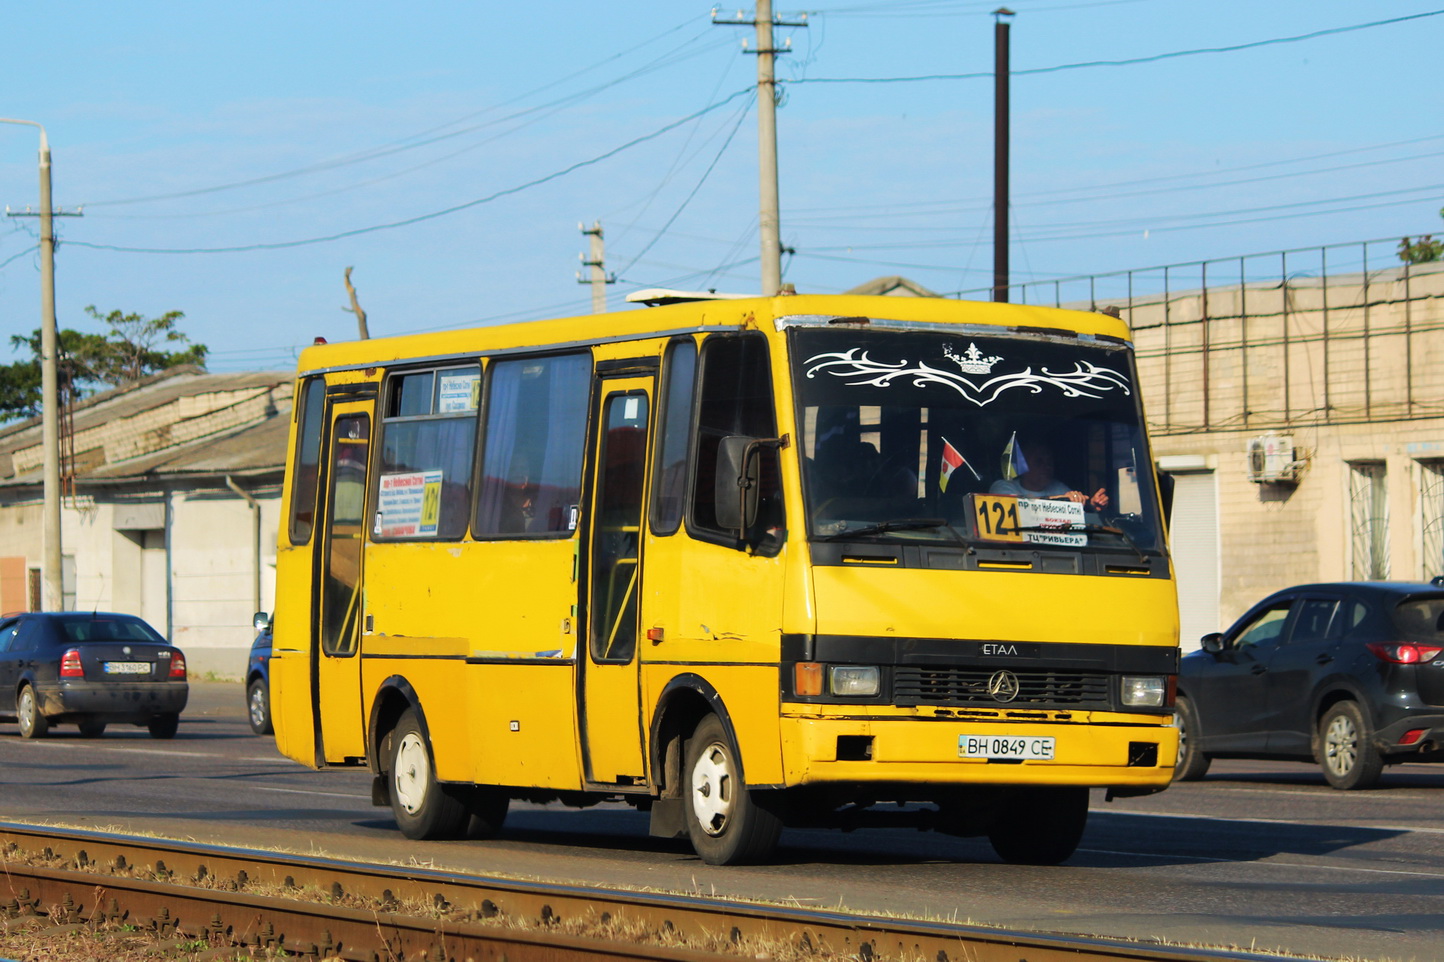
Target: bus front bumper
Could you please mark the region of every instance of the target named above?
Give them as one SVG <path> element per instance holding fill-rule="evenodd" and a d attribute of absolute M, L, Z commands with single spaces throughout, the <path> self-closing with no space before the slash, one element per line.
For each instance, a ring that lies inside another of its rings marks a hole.
<path fill-rule="evenodd" d="M 785 705 L 782 726 L 784 767 L 787 787 L 841 782 L 934 785 L 1066 785 L 1115 788 L 1122 794 L 1134 794 L 1127 789 L 1158 790 L 1171 782 L 1177 751 L 1177 731 L 1169 717 L 1092 713 L 1068 722 L 984 721 L 959 717 L 822 717 L 788 713 Z"/>

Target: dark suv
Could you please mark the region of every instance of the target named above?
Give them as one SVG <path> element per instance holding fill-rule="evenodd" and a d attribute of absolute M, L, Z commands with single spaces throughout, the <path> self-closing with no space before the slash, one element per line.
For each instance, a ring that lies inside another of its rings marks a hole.
<path fill-rule="evenodd" d="M 1176 778 L 1189 781 L 1204 776 L 1212 758 L 1281 758 L 1318 761 L 1329 784 L 1338 789 L 1367 788 L 1376 782 L 1384 765 L 1405 761 L 1444 761 L 1444 578 L 1428 583 L 1365 582 L 1304 585 L 1277 592 L 1253 607 L 1226 632 L 1204 636 L 1201 649 L 1181 659 L 1177 704 L 1180 744 Z"/>

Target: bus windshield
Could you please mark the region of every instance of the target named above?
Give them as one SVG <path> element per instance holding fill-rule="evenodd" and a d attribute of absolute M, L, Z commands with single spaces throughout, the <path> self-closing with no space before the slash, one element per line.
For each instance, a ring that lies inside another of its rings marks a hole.
<path fill-rule="evenodd" d="M 793 326 L 789 331 L 810 539 L 945 540 L 1079 550 L 1097 546 L 1158 554 L 1163 543 L 1131 354 L 1124 343 L 1044 332 L 978 331 L 949 333 L 890 330 L 880 325 Z"/>

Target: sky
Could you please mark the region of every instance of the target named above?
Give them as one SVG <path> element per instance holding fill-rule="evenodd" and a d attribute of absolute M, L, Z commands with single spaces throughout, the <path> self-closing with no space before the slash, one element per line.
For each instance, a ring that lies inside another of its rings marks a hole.
<path fill-rule="evenodd" d="M 264 0 L 6 3 L 7 50 L 0 62 L 0 116 L 43 123 L 51 145 L 56 208 L 56 266 L 57 321 L 62 328 L 101 331 L 85 307 L 151 316 L 182 310 L 181 331 L 208 348 L 211 371 L 286 370 L 317 335 L 334 342 L 358 336 L 342 274 L 348 266 L 373 337 L 589 313 L 591 289 L 576 279 L 588 242 L 579 225 L 602 224 L 610 308 L 629 309 L 624 295 L 649 286 L 754 293 L 760 289 L 755 33 L 713 21 L 711 6 L 674 0 L 623 0 L 619 3 Z M 1072 277 L 1133 271 L 1137 290 L 1159 283 L 1166 264 L 1176 289 L 1207 260 L 1232 261 L 1233 276 L 1278 274 L 1277 251 L 1327 250 L 1329 271 L 1388 268 L 1398 237 L 1444 232 L 1444 92 L 1437 57 L 1444 44 L 1444 0 L 1010 0 L 1010 279 L 1039 284 L 1014 300 L 1086 293 Z M 992 278 L 995 0 L 826 0 L 809 7 L 774 0 L 778 26 L 780 102 L 777 112 L 783 278 L 800 292 L 837 293 L 881 276 L 902 275 L 936 292 L 984 299 Z M 0 363 L 21 357 L 9 339 L 40 327 L 39 219 L 12 215 L 0 227 Z M 36 128 L 0 123 L 0 202 L 12 213 L 39 206 Z M 1290 254 L 1289 273 L 1322 269 L 1320 255 Z M 717 18 L 752 20 L 753 8 L 731 8 Z"/>

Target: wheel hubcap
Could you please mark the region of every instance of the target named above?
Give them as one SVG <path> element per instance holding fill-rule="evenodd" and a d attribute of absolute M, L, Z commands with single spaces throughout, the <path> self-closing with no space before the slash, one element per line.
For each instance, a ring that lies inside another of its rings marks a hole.
<path fill-rule="evenodd" d="M 33 694 L 28 687 L 21 694 L 18 713 L 19 717 L 19 725 L 23 733 L 28 734 L 34 729 L 34 715 L 36 708 Z"/>
<path fill-rule="evenodd" d="M 264 702 L 264 694 L 259 687 L 252 690 L 250 701 L 250 713 L 252 724 L 258 726 L 262 725 L 265 719 Z"/>
<path fill-rule="evenodd" d="M 1345 775 L 1353 768 L 1357 760 L 1358 750 L 1358 731 L 1350 718 L 1341 715 L 1334 718 L 1327 729 L 1325 740 L 1326 761 L 1331 771 L 1340 776 Z"/>
<path fill-rule="evenodd" d="M 424 743 L 416 733 L 408 733 L 402 740 L 396 756 L 394 779 L 396 798 L 406 812 L 413 815 L 419 810 L 424 802 L 429 780 L 429 761 Z"/>
<path fill-rule="evenodd" d="M 712 836 L 720 835 L 726 830 L 733 804 L 734 779 L 728 755 L 722 745 L 714 743 L 705 750 L 698 759 L 692 772 L 691 783 L 693 813 L 705 832 Z"/>

